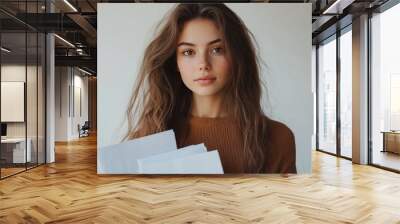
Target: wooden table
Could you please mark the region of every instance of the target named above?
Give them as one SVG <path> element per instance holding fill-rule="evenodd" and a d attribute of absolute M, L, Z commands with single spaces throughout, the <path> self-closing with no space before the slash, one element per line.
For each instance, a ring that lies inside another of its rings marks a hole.
<path fill-rule="evenodd" d="M 400 154 L 400 131 L 384 131 L 380 133 L 383 133 L 383 148 L 382 152 L 390 152 Z"/>

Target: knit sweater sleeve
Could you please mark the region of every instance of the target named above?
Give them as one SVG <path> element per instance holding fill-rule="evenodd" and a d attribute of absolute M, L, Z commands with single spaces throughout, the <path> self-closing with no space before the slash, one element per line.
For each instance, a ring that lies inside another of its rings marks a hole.
<path fill-rule="evenodd" d="M 268 146 L 266 152 L 266 156 L 265 173 L 297 173 L 296 166 L 296 153 L 295 138 L 293 133 L 285 124 L 272 120 L 268 120 Z"/>

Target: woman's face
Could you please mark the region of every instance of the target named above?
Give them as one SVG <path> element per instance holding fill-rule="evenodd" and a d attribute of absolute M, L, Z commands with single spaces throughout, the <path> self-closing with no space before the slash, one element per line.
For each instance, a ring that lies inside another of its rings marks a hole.
<path fill-rule="evenodd" d="M 230 74 L 230 67 L 227 54 L 220 31 L 213 21 L 199 18 L 186 22 L 178 39 L 177 48 L 177 65 L 183 81 L 187 88 L 188 88 L 195 94 L 202 96 L 213 96 L 221 93 L 221 91 L 228 81 Z"/>

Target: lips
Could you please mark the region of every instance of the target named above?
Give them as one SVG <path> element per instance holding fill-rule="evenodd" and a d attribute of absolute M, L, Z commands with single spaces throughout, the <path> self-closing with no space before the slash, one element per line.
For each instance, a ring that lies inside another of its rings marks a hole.
<path fill-rule="evenodd" d="M 194 80 L 195 82 L 196 83 L 202 86 L 206 86 L 212 84 L 216 79 L 216 77 L 211 75 L 206 75 L 208 76 L 203 76 L 199 78 Z"/>
<path fill-rule="evenodd" d="M 209 81 L 216 80 L 216 77 L 211 75 L 206 75 L 208 76 L 204 76 L 194 80 L 195 82 L 200 81 Z"/>

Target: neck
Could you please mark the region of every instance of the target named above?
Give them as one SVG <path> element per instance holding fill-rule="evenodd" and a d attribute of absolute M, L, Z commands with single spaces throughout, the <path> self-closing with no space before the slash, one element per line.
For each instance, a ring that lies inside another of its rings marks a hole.
<path fill-rule="evenodd" d="M 218 96 L 201 96 L 193 94 L 192 103 L 191 113 L 193 116 L 200 117 L 208 117 L 212 118 L 223 117 L 227 116 L 227 114 L 223 107 L 222 100 L 223 102 L 222 97 Z"/>

